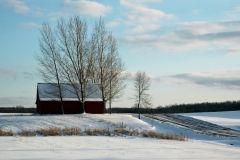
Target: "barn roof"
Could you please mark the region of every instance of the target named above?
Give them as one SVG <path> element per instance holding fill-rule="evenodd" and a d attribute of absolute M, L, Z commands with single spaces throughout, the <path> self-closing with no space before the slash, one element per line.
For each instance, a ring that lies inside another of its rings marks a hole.
<path fill-rule="evenodd" d="M 40 101 L 60 101 L 60 96 L 57 84 L 55 83 L 38 83 L 37 88 L 37 94 Z M 86 88 L 86 101 L 102 101 L 102 93 L 99 88 L 99 84 L 88 84 Z M 78 101 L 77 95 L 74 89 L 70 84 L 62 83 L 61 84 L 63 101 Z M 80 85 L 77 85 L 78 88 L 80 88 Z M 79 90 L 79 95 L 81 95 L 80 91 Z"/>

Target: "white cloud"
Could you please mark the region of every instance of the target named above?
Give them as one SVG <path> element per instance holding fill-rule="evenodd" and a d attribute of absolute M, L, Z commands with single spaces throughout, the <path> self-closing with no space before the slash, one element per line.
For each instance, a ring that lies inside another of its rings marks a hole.
<path fill-rule="evenodd" d="M 129 35 L 124 38 L 121 42 L 128 44 L 134 44 L 138 46 L 149 48 L 156 48 L 167 51 L 167 52 L 172 51 L 177 51 L 179 52 L 184 51 L 188 51 L 196 49 L 200 49 L 211 50 L 216 49 L 216 47 L 220 50 L 227 52 L 229 54 L 233 53 L 237 53 L 239 49 L 240 33 L 239 27 L 239 23 L 234 21 L 235 22 L 223 22 L 217 23 L 201 22 L 181 23 L 178 28 L 172 31 L 168 32 L 164 34 L 162 33 L 154 32 L 154 34 L 147 33 L 143 33 L 143 35 Z M 140 30 L 140 27 L 136 28 L 136 29 Z"/>
<path fill-rule="evenodd" d="M 22 22 L 24 23 L 20 23 L 20 26 L 27 29 L 38 28 L 39 28 L 42 26 L 33 22 Z"/>
<path fill-rule="evenodd" d="M 240 54 L 240 50 L 238 42 L 240 41 L 240 20 L 233 21 L 230 18 L 228 21 L 216 22 L 188 22 L 178 23 L 178 27 L 172 30 L 173 26 L 169 28 L 165 29 L 167 27 L 161 24 L 161 28 L 156 27 L 161 23 L 161 19 L 174 17 L 175 15 L 167 14 L 159 10 L 148 8 L 145 3 L 146 1 L 140 2 L 134 1 L 121 0 L 120 2 L 122 6 L 123 6 L 129 10 L 127 14 L 128 16 L 126 20 L 122 20 L 128 25 L 134 25 L 134 27 L 129 29 L 125 30 L 126 36 L 119 41 L 128 45 L 135 45 L 139 47 L 148 49 L 153 48 L 166 51 L 167 52 L 182 52 L 196 50 L 216 50 L 223 52 L 230 55 L 235 54 Z M 240 7 L 236 7 L 234 11 L 231 11 L 232 14 L 234 12 L 235 16 L 240 14 Z M 193 13 L 198 14 L 200 10 L 193 10 Z"/>
<path fill-rule="evenodd" d="M 236 7 L 235 6 L 234 10 L 227 11 L 223 12 L 228 16 L 228 19 L 233 20 L 238 20 L 240 15 L 240 6 Z"/>
<path fill-rule="evenodd" d="M 123 72 L 123 74 L 128 75 L 126 79 L 126 80 L 130 81 L 134 81 L 134 78 L 137 72 L 130 71 L 132 72 Z M 151 80 L 151 82 L 159 82 L 161 78 L 160 76 L 155 76 L 151 74 L 146 73 L 146 74 Z"/>
<path fill-rule="evenodd" d="M 26 71 L 30 68 L 28 67 L 18 66 L 18 70 L 20 68 L 22 68 L 21 71 L 16 71 L 11 69 L 1 68 L 0 69 L 0 73 L 1 77 L 0 78 L 5 78 L 15 80 L 19 80 L 19 78 L 29 79 L 31 80 L 35 78 L 35 77 L 39 75 L 37 74 L 36 73 L 31 71 Z M 31 67 L 33 67 L 32 65 Z"/>
<path fill-rule="evenodd" d="M 198 35 L 212 33 L 216 33 L 221 32 L 226 30 L 226 27 L 220 24 L 215 23 L 201 22 L 184 22 L 186 23 L 181 23 L 180 29 L 179 27 L 177 30 L 177 32 L 180 32 L 193 35 Z"/>
<path fill-rule="evenodd" d="M 118 18 L 116 19 L 115 19 L 107 24 L 107 26 L 111 27 L 115 27 L 119 25 L 120 25 L 120 24 L 122 21 L 122 19 Z"/>
<path fill-rule="evenodd" d="M 1 68 L 0 69 L 0 75 L 5 76 L 9 78 L 11 78 L 15 79 L 17 77 L 17 73 L 14 71 L 9 69 Z"/>
<path fill-rule="evenodd" d="M 127 36 L 120 42 L 124 43 L 134 45 L 145 48 L 153 48 L 168 51 L 166 52 L 175 51 L 187 51 L 192 49 L 201 48 L 207 43 L 203 42 L 202 42 L 198 40 L 183 39 L 179 37 L 178 36 L 178 35 L 172 32 L 171 33 L 167 33 L 167 34 L 162 36 L 155 34 L 145 34 L 134 36 Z"/>
<path fill-rule="evenodd" d="M 122 20 L 122 23 L 129 26 L 133 26 L 133 28 L 131 28 L 127 29 L 123 32 L 129 35 L 130 34 L 138 34 L 137 38 L 136 36 L 127 36 L 126 39 L 137 43 L 142 40 L 144 41 L 144 38 L 146 38 L 152 42 L 153 42 L 155 37 L 148 36 L 150 32 L 155 32 L 160 30 L 160 21 L 164 19 L 172 19 L 176 17 L 172 14 L 167 14 L 164 12 L 160 10 L 152 8 L 147 7 L 147 3 L 154 2 L 162 2 L 160 1 L 154 0 L 150 1 L 144 0 L 136 1 L 138 0 L 129 0 L 131 1 L 125 0 L 120 0 L 120 4 L 127 9 L 126 15 L 126 19 Z M 139 35 L 140 34 L 145 34 L 143 35 Z"/>
<path fill-rule="evenodd" d="M 47 14 L 48 18 L 49 16 L 51 21 L 56 21 L 60 19 L 61 18 L 67 18 L 71 16 L 71 14 L 66 12 L 51 12 Z"/>
<path fill-rule="evenodd" d="M 63 3 L 64 8 L 68 10 L 72 10 L 77 12 L 81 14 L 87 15 L 95 17 L 104 16 L 112 10 L 112 7 L 110 6 L 106 6 L 100 3 L 94 1 L 84 0 L 79 0 L 75 1 L 69 0 L 65 0 Z"/>
<path fill-rule="evenodd" d="M 120 3 L 123 6 L 129 9 L 129 13 L 127 13 L 128 17 L 127 15 L 128 18 L 126 22 L 126 23 L 130 24 L 139 23 L 148 23 L 157 22 L 161 19 L 164 18 L 168 19 L 175 18 L 175 16 L 171 14 L 167 14 L 160 10 L 154 9 L 149 8 L 140 4 L 135 3 L 131 3 L 131 1 L 123 0 L 121 0 Z"/>
<path fill-rule="evenodd" d="M 126 30 L 125 33 L 130 34 L 140 34 L 152 32 L 156 31 L 160 29 L 160 25 L 154 24 L 149 24 L 147 25 L 139 25 L 136 27 L 135 28 Z"/>
<path fill-rule="evenodd" d="M 2 1 L 3 5 L 6 5 L 4 6 L 8 7 L 14 8 L 15 13 L 18 13 L 23 14 L 28 12 L 32 10 L 25 4 L 25 2 L 18 0 L 4 0 Z"/>
<path fill-rule="evenodd" d="M 43 12 L 38 11 L 33 14 L 38 17 L 43 17 L 44 16 Z"/>
<path fill-rule="evenodd" d="M 205 72 L 185 73 L 181 74 L 173 75 L 169 77 L 169 81 L 179 84 L 191 84 L 203 85 L 209 87 L 217 87 L 231 89 L 240 89 L 240 70 L 236 70 L 234 71 L 223 71 L 209 72 Z"/>
<path fill-rule="evenodd" d="M 239 55 L 240 53 L 240 47 L 238 46 L 234 46 L 232 47 L 228 49 L 227 49 L 226 53 L 229 55 Z"/>
<path fill-rule="evenodd" d="M 128 2 L 135 3 L 148 3 L 153 2 L 158 3 L 163 1 L 161 0 L 128 0 Z"/>
<path fill-rule="evenodd" d="M 239 12 L 240 12 L 240 7 L 236 7 L 234 11 Z"/>

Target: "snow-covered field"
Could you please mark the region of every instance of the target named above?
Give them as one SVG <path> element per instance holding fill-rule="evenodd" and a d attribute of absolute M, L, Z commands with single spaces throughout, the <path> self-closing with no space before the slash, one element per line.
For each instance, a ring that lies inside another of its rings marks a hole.
<path fill-rule="evenodd" d="M 21 137 L 1 137 L 0 140 L 1 143 L 0 148 L 0 159 L 145 159 L 203 159 L 239 159 L 240 157 L 239 148 L 237 147 L 215 143 L 211 143 L 203 141 L 186 141 L 188 142 L 164 140 L 148 138 L 126 137 L 100 137 L 95 136 L 75 137 L 66 137 L 35 137 L 31 138 Z"/>
<path fill-rule="evenodd" d="M 187 116 L 198 119 L 205 121 L 222 126 L 226 127 L 240 131 L 240 111 L 229 111 L 227 112 L 208 112 L 194 113 L 190 113 L 180 114 L 186 116 Z"/>
<path fill-rule="evenodd" d="M 0 114 L 0 128 L 4 130 L 12 130 L 16 136 L 12 137 L 0 137 L 0 159 L 240 159 L 240 138 L 235 138 L 229 139 L 227 138 L 217 137 L 194 133 L 194 132 L 174 125 L 153 121 L 153 128 L 151 119 L 143 117 L 140 121 L 136 115 L 125 114 L 99 115 L 84 114 L 82 115 L 43 115 L 45 116 L 26 114 Z M 179 141 L 130 136 L 124 137 L 88 136 L 68 136 L 46 137 L 39 136 L 33 137 L 22 137 L 18 135 L 18 132 L 24 129 L 31 129 L 35 130 L 41 128 L 45 128 L 53 126 L 62 128 L 67 127 L 78 127 L 83 129 L 88 128 L 93 129 L 95 128 L 112 129 L 122 124 L 128 128 L 137 129 L 140 131 L 147 130 L 152 130 L 157 132 L 178 134 L 182 133 L 188 137 L 188 141 Z"/>
<path fill-rule="evenodd" d="M 100 115 L 94 114 L 86 114 L 64 115 L 43 115 L 43 116 L 36 114 L 37 115 L 25 114 L 5 114 L 1 115 L 0 116 L 0 128 L 1 128 L 6 131 L 8 130 L 12 130 L 14 134 L 18 134 L 19 131 L 24 130 L 36 130 L 41 128 L 56 127 L 62 128 L 69 127 L 77 127 L 83 129 L 81 130 L 88 129 L 96 129 L 94 128 L 103 129 L 112 129 L 118 126 L 124 125 L 128 128 L 137 129 L 140 131 L 145 130 L 153 130 L 153 128 L 148 124 L 133 117 L 129 114 L 130 115 L 115 114 L 111 115 L 107 114 L 98 114 Z"/>

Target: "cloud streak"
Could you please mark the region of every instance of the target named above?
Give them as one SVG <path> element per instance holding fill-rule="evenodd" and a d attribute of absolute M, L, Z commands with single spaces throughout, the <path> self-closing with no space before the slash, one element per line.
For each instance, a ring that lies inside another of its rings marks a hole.
<path fill-rule="evenodd" d="M 15 107 L 13 106 L 21 105 L 25 107 L 34 107 L 35 105 L 35 98 L 31 97 L 0 97 L 0 107 Z"/>
<path fill-rule="evenodd" d="M 6 76 L 6 77 L 15 79 L 17 77 L 17 73 L 15 71 L 3 68 L 0 68 L 0 73 L 2 76 Z"/>
<path fill-rule="evenodd" d="M 24 14 L 32 10 L 25 4 L 25 2 L 18 0 L 3 0 L 2 3 L 4 6 L 8 7 L 13 8 L 15 13 Z"/>
<path fill-rule="evenodd" d="M 109 6 L 106 6 L 100 3 L 94 1 L 84 0 L 79 0 L 75 1 L 69 0 L 65 0 L 62 5 L 67 10 L 78 12 L 80 14 L 87 15 L 95 17 L 104 16 L 112 10 L 112 7 L 108 5 Z"/>
<path fill-rule="evenodd" d="M 41 28 L 41 25 L 37 24 L 33 22 L 23 22 L 18 24 L 20 25 L 20 26 L 26 29 L 32 29 L 37 28 Z"/>
<path fill-rule="evenodd" d="M 123 20 L 121 18 L 117 18 L 112 21 L 107 23 L 107 26 L 111 27 L 115 27 L 120 25 L 120 24 Z"/>
<path fill-rule="evenodd" d="M 136 27 L 132 29 L 129 29 L 124 32 L 127 34 L 140 34 L 152 32 L 159 30 L 160 30 L 160 25 L 154 24 L 148 24 L 146 25 L 139 25 Z"/>
<path fill-rule="evenodd" d="M 120 0 L 120 4 L 124 7 L 128 9 L 129 11 L 127 14 L 127 18 L 126 23 L 128 24 L 143 23 L 147 23 L 158 22 L 159 20 L 164 18 L 169 19 L 175 18 L 175 16 L 171 14 L 167 14 L 160 10 L 149 8 L 135 1 Z M 136 2 L 134 3 L 132 2 Z"/>
<path fill-rule="evenodd" d="M 160 32 L 160 27 L 155 29 L 153 33 L 145 32 L 141 34 L 135 35 L 127 35 L 122 41 L 122 43 L 140 45 L 147 48 L 152 47 L 150 48 L 155 48 L 169 52 L 174 51 L 190 51 L 196 49 L 215 49 L 216 45 L 227 54 L 240 54 L 238 44 L 240 40 L 240 30 L 239 28 L 240 24 L 237 20 L 232 22 L 221 22 L 217 23 L 203 22 L 196 22 L 180 23 L 178 28 L 172 31 L 165 33 L 164 34 Z M 140 30 L 140 28 L 135 28 L 135 30 Z M 151 31 L 150 29 L 147 31 Z M 134 31 L 134 29 L 131 30 Z"/>
<path fill-rule="evenodd" d="M 201 85 L 209 87 L 217 87 L 231 89 L 240 89 L 240 70 L 236 71 L 223 71 L 204 73 L 186 73 L 173 75 L 169 77 L 169 81 L 179 84 L 194 84 Z"/>
<path fill-rule="evenodd" d="M 20 77 L 21 78 L 27 79 L 31 80 L 35 78 L 34 77 L 38 76 L 38 74 L 32 72 L 26 71 L 18 72 L 13 70 L 2 68 L 0 68 L 0 73 L 1 77 L 4 77 L 16 80 L 16 79 Z"/>

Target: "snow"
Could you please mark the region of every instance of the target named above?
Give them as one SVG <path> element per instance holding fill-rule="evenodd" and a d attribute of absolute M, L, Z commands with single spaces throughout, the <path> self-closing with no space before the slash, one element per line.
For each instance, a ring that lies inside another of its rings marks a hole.
<path fill-rule="evenodd" d="M 140 159 L 239 159 L 240 155 L 239 148 L 232 146 L 214 143 L 210 143 L 202 141 L 186 141 L 188 142 L 164 140 L 149 138 L 127 137 L 105 137 L 95 136 L 75 137 L 65 136 L 63 137 L 29 137 L 31 138 L 23 137 L 0 137 L 0 152 L 1 158 L 6 160 L 11 159 L 135 159 L 139 160 Z"/>
<path fill-rule="evenodd" d="M 137 115 L 125 114 L 106 114 L 102 115 L 92 114 L 60 115 L 45 115 L 41 116 L 36 114 L 0 114 L 0 128 L 4 130 L 12 130 L 16 136 L 12 137 L 0 137 L 0 159 L 240 159 L 240 153 L 239 149 L 240 145 L 240 138 L 227 138 L 198 134 L 190 130 L 174 125 L 153 121 L 145 117 L 141 116 L 141 120 L 137 119 Z M 91 136 L 67 136 L 45 137 L 41 136 L 31 137 L 22 137 L 18 135 L 18 132 L 24 129 L 36 129 L 49 127 L 53 126 L 62 128 L 67 127 L 78 127 L 83 129 L 87 128 L 92 129 L 96 128 L 111 129 L 122 125 L 128 128 L 137 129 L 140 131 L 147 130 L 157 131 L 163 133 L 182 134 L 188 137 L 188 141 L 182 141 L 168 140 L 130 136 L 123 137 Z"/>
<path fill-rule="evenodd" d="M 122 114 L 117 115 L 101 114 L 86 114 L 64 115 L 44 115 L 42 116 L 38 114 L 28 115 L 30 114 L 19 114 L 21 115 L 13 114 L 8 114 L 6 115 L 1 115 L 0 118 L 0 127 L 4 130 L 12 130 L 14 134 L 18 134 L 18 132 L 22 130 L 26 130 L 30 129 L 35 130 L 42 128 L 55 127 L 63 128 L 68 127 L 77 127 L 82 129 L 83 131 L 85 128 L 92 129 L 96 128 L 103 129 L 113 129 L 118 126 L 124 125 L 128 128 L 134 129 L 138 129 L 139 131 L 146 130 L 150 130 L 152 129 L 150 125 L 149 124 L 131 116 L 132 115 Z"/>
<path fill-rule="evenodd" d="M 198 119 L 205 121 L 222 126 L 233 129 L 240 131 L 240 111 L 228 111 L 226 112 L 210 112 L 192 113 L 188 113 L 180 114 L 186 116 L 187 116 Z"/>

